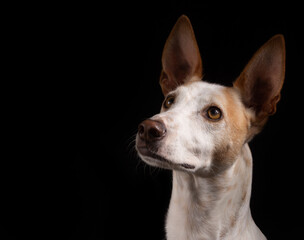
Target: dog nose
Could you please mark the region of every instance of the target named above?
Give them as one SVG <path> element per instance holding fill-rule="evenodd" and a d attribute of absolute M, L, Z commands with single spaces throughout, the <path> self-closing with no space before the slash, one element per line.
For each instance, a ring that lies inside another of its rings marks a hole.
<path fill-rule="evenodd" d="M 163 122 L 161 121 L 154 120 L 150 119 L 148 119 L 139 124 L 138 128 L 138 132 L 139 136 L 142 140 L 149 141 L 156 141 L 160 140 L 165 136 L 166 132 L 166 128 Z"/>

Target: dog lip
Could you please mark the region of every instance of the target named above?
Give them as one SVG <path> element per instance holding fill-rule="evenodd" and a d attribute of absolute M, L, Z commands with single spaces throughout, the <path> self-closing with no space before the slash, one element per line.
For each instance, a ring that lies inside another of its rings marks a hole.
<path fill-rule="evenodd" d="M 143 155 L 149 157 L 150 157 L 161 162 L 163 162 L 174 165 L 177 165 L 186 169 L 192 170 L 195 169 L 195 166 L 186 163 L 180 164 L 175 164 L 171 161 L 153 152 L 145 145 L 139 145 L 138 147 L 137 145 L 137 150 Z"/>
<path fill-rule="evenodd" d="M 145 156 L 148 155 L 149 155 L 150 151 L 148 150 L 147 146 L 143 145 L 138 145 L 140 146 L 136 146 L 136 148 L 138 151 L 140 153 Z"/>
<path fill-rule="evenodd" d="M 180 164 L 181 166 L 187 169 L 195 169 L 195 166 L 188 164 Z"/>
<path fill-rule="evenodd" d="M 144 145 L 141 145 L 137 146 L 138 151 L 143 155 L 146 156 L 154 158 L 154 159 L 169 163 L 171 163 L 171 161 L 167 160 L 167 159 L 155 153 L 148 148 L 149 147 Z"/>

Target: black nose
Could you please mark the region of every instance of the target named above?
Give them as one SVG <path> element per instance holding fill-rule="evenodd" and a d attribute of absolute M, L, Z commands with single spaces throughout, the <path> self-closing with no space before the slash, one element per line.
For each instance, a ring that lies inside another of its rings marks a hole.
<path fill-rule="evenodd" d="M 143 140 L 151 142 L 161 140 L 166 134 L 166 128 L 163 122 L 149 119 L 148 119 L 144 121 L 138 126 L 138 131 L 139 137 Z"/>

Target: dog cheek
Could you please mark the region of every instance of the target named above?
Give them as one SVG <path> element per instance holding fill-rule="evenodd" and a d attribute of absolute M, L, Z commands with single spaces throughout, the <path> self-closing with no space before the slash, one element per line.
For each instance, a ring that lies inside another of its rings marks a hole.
<path fill-rule="evenodd" d="M 234 148 L 231 143 L 226 143 L 226 144 L 219 146 L 216 147 L 212 155 L 212 164 L 213 170 L 217 173 L 219 173 L 227 169 L 232 166 L 235 160 L 237 155 L 237 151 L 234 150 Z"/>
<path fill-rule="evenodd" d="M 195 156 L 195 157 L 200 158 L 202 151 L 199 147 L 194 147 L 190 149 L 189 148 L 190 153 Z"/>

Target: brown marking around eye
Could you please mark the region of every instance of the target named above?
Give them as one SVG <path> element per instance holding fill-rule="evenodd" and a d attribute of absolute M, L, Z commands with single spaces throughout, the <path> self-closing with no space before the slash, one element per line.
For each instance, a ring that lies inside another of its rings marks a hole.
<path fill-rule="evenodd" d="M 220 172 L 230 167 L 235 161 L 237 156 L 240 152 L 243 146 L 246 141 L 248 130 L 248 120 L 246 116 L 245 108 L 240 101 L 233 88 L 225 88 L 222 92 L 218 97 L 222 104 L 223 115 L 224 115 L 225 127 L 222 129 L 223 133 L 221 138 L 217 138 L 216 145 L 214 149 L 213 156 L 213 161 L 212 163 L 214 172 Z M 239 165 L 234 170 L 234 174 L 237 174 L 239 170 Z"/>

